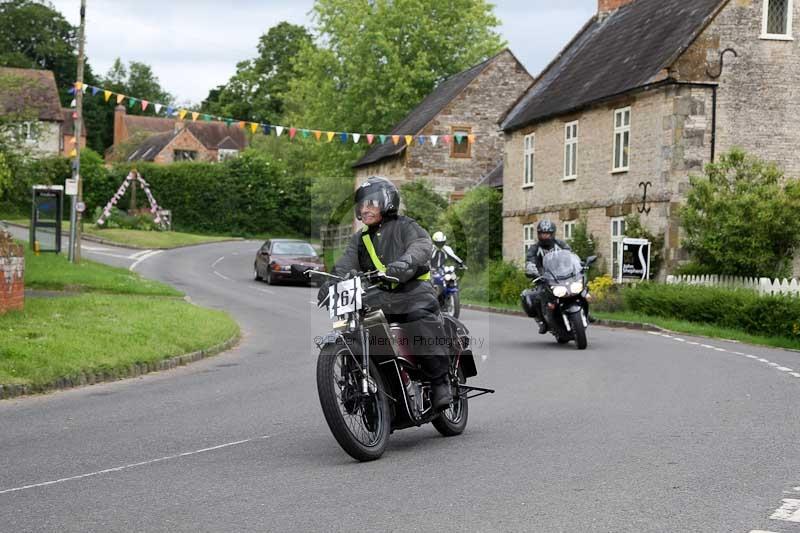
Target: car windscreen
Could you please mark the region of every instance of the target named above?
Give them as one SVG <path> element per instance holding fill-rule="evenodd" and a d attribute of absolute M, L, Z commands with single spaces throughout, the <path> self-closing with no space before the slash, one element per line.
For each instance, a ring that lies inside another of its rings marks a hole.
<path fill-rule="evenodd" d="M 272 253 L 274 255 L 310 256 L 317 256 L 316 252 L 310 244 L 302 242 L 279 242 L 273 244 Z"/>

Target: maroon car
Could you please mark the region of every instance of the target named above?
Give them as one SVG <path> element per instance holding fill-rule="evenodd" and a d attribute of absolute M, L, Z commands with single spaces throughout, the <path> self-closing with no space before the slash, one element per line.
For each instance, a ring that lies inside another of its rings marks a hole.
<path fill-rule="evenodd" d="M 322 259 L 318 255 L 310 243 L 301 240 L 285 239 L 272 239 L 265 242 L 256 254 L 254 265 L 254 276 L 256 280 L 264 280 L 269 284 L 292 281 L 296 282 L 309 283 L 308 278 L 292 273 L 291 265 L 295 264 L 305 266 L 324 271 L 325 267 Z"/>

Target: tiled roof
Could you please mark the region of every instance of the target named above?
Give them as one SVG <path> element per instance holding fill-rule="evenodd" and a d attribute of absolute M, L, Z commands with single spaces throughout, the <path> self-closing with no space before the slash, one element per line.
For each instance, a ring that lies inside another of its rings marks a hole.
<path fill-rule="evenodd" d="M 725 0 L 635 0 L 604 17 L 594 16 L 537 79 L 528 91 L 507 115 L 501 127 L 507 131 L 578 109 L 591 103 L 645 86 L 657 80 L 662 70 L 668 67 L 694 40 Z"/>
<path fill-rule="evenodd" d="M 155 133 L 174 132 L 175 128 L 175 119 L 157 117 L 130 115 L 125 114 L 123 118 L 128 137 L 132 137 L 139 133 Z"/>
<path fill-rule="evenodd" d="M 206 149 L 215 150 L 222 148 L 229 149 L 244 150 L 248 144 L 244 131 L 240 128 L 216 122 L 200 123 L 190 122 L 185 125 L 185 129 L 197 138 Z M 129 161 L 152 161 L 167 145 L 183 131 L 182 129 L 175 132 L 174 128 L 167 132 L 154 135 L 147 138 L 135 149 L 127 159 Z"/>
<path fill-rule="evenodd" d="M 129 161 L 153 161 L 158 154 L 166 147 L 177 134 L 173 131 L 165 133 L 157 134 L 149 137 L 142 142 L 131 154 L 127 159 Z"/>
<path fill-rule="evenodd" d="M 0 68 L 0 91 L 0 114 L 4 115 L 23 112 L 28 109 L 38 113 L 38 120 L 63 122 L 60 99 L 52 71 L 3 67 Z"/>

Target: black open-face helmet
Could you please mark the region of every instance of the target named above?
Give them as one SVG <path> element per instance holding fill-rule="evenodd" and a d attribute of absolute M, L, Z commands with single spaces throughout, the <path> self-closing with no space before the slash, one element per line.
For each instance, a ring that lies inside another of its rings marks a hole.
<path fill-rule="evenodd" d="M 551 248 L 555 241 L 556 230 L 556 226 L 552 221 L 545 219 L 539 222 L 537 226 L 537 236 L 540 244 L 546 248 Z M 542 234 L 550 234 L 549 238 L 542 238 Z"/>
<path fill-rule="evenodd" d="M 384 217 L 396 216 L 400 205 L 400 195 L 396 186 L 389 180 L 385 178 L 376 176 L 372 176 L 359 186 L 355 193 L 355 203 L 354 207 L 356 219 L 361 220 L 361 210 L 364 205 L 374 205 L 380 208 L 381 215 Z"/>

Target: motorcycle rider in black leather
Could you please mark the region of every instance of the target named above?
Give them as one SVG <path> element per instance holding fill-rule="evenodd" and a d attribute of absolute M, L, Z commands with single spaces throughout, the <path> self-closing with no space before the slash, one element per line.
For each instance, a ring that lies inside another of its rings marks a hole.
<path fill-rule="evenodd" d="M 543 261 L 545 256 L 550 253 L 557 250 L 572 250 L 567 243 L 555 238 L 556 232 L 556 225 L 549 220 L 544 219 L 537 224 L 537 234 L 538 242 L 529 248 L 526 255 L 526 274 L 528 277 L 535 278 L 543 274 Z M 544 288 L 541 284 L 537 284 L 533 294 L 533 308 L 538 314 L 537 320 L 539 324 L 539 333 L 543 334 L 547 333 L 548 329 L 547 323 L 544 319 L 546 311 L 543 306 L 547 303 L 543 299 L 544 293 Z"/>
<path fill-rule="evenodd" d="M 399 192 L 392 182 L 383 177 L 371 177 L 357 189 L 355 196 L 355 217 L 364 223 L 364 227 L 353 235 L 342 257 L 336 262 L 332 273 L 342 277 L 353 271 L 383 270 L 388 275 L 399 279 L 400 283 L 375 292 L 367 304 L 382 309 L 388 321 L 402 324 L 422 369 L 431 382 L 431 399 L 434 410 L 441 411 L 448 407 L 453 398 L 449 380 L 449 348 L 452 342 L 447 337 L 434 289 L 429 280 L 432 242 L 427 232 L 413 219 L 398 215 L 400 200 Z M 318 298 L 321 303 L 328 295 L 330 281 L 320 287 Z"/>

